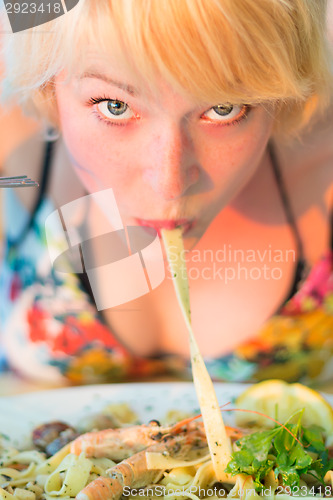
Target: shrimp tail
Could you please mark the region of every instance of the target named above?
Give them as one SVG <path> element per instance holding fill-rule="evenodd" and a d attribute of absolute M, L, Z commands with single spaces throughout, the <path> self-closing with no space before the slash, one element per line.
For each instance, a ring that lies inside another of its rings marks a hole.
<path fill-rule="evenodd" d="M 125 488 L 140 488 L 152 483 L 156 483 L 163 475 L 163 470 L 159 469 L 147 469 L 146 451 L 157 452 L 165 452 L 172 457 L 180 458 L 186 456 L 190 450 L 197 451 L 207 448 L 207 442 L 200 428 L 191 432 L 176 436 L 168 435 L 164 436 L 161 441 L 157 442 L 148 448 L 124 460 L 106 471 L 107 477 L 100 477 L 90 483 L 77 495 L 76 500 L 120 500 Z"/>
<path fill-rule="evenodd" d="M 119 500 L 123 493 L 125 487 L 134 487 L 138 488 L 144 486 L 149 483 L 158 480 L 161 475 L 161 471 L 151 470 L 146 470 L 145 450 L 134 456 L 132 460 L 125 461 L 106 471 L 109 477 L 99 477 L 90 483 L 80 492 L 76 495 L 76 500 Z"/>

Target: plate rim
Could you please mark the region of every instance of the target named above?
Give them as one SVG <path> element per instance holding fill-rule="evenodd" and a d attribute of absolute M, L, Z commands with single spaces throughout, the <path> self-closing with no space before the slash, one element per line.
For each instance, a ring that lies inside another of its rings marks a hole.
<path fill-rule="evenodd" d="M 178 388 L 181 387 L 192 387 L 194 390 L 194 383 L 190 381 L 171 381 L 169 382 L 165 381 L 161 382 L 157 381 L 152 381 L 148 382 L 136 382 L 108 384 L 91 384 L 76 386 L 60 387 L 26 392 L 18 394 L 2 396 L 0 394 L 0 403 L 3 401 L 10 401 L 22 399 L 28 399 L 36 397 L 48 396 L 50 393 L 54 394 L 76 392 L 90 392 L 97 391 L 106 392 L 115 388 L 124 388 L 125 390 L 134 389 L 140 387 L 142 388 L 150 386 L 158 386 L 162 388 L 173 386 Z M 227 386 L 240 388 L 241 387 L 247 387 L 254 384 L 216 381 L 217 382 L 213 382 L 215 388 L 216 386 L 220 387 Z"/>
<path fill-rule="evenodd" d="M 110 384 L 99 384 L 63 387 L 6 396 L 0 396 L 0 407 L 2 407 L 2 416 L 0 422 L 4 433 L 9 435 L 12 443 L 16 442 L 19 446 L 26 441 L 33 428 L 49 421 L 61 420 L 71 425 L 77 425 L 84 416 L 102 411 L 104 405 L 128 402 L 129 406 L 136 412 L 140 421 L 145 424 L 152 418 L 162 418 L 167 414 L 168 410 L 177 409 L 177 401 L 181 398 L 182 402 L 179 408 L 180 411 L 197 411 L 199 406 L 193 382 L 189 381 L 153 382 L 137 382 Z M 213 386 L 218 389 L 218 398 L 221 399 L 221 391 L 225 388 L 227 395 L 226 401 L 231 401 L 230 409 L 232 409 L 234 400 L 244 389 L 252 384 L 216 381 Z M 333 394 L 319 392 L 329 403 L 333 408 Z M 226 412 L 225 419 L 228 426 L 228 421 L 232 414 Z M 20 424 L 25 404 L 26 408 L 25 417 Z M 73 405 L 66 406 L 66 401 L 73 401 Z M 64 398 L 64 405 L 61 407 L 61 398 Z M 54 396 L 54 404 L 52 404 L 52 396 Z M 160 392 L 162 399 L 158 399 Z M 39 408 L 38 401 L 42 401 Z M 79 395 L 76 401 L 75 394 Z M 191 392 L 186 391 L 191 388 Z"/>

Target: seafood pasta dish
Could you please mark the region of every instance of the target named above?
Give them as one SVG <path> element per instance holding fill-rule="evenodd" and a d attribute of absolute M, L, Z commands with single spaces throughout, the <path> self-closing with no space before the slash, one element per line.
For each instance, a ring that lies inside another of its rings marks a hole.
<path fill-rule="evenodd" d="M 319 394 L 299 384 L 289 385 L 281 381 L 267 381 L 249 388 L 238 399 L 238 405 L 234 412 L 244 416 L 235 418 L 235 426 L 225 426 L 222 414 L 217 397 L 192 331 L 186 265 L 180 257 L 183 253 L 182 233 L 178 229 L 170 231 L 162 230 L 162 235 L 180 307 L 188 328 L 193 378 L 201 413 L 164 426 L 157 421 L 141 425 L 128 424 L 124 427 L 113 425 L 108 428 L 77 435 L 75 431 L 61 422 L 51 423 L 34 430 L 33 441 L 39 450 L 21 451 L 14 448 L 2 438 L 0 453 L 0 498 L 4 500 L 49 500 L 58 498 L 84 500 L 117 500 L 128 497 L 132 500 L 138 496 L 153 499 L 161 497 L 170 500 L 176 498 L 197 500 L 207 498 L 235 498 L 246 499 L 250 497 L 300 496 L 304 498 L 333 496 L 333 410 Z"/>
<path fill-rule="evenodd" d="M 305 408 L 290 412 L 290 408 L 283 408 L 281 402 L 278 414 L 284 418 L 283 422 L 274 422 L 269 416 L 261 417 L 268 425 L 257 424 L 255 412 L 235 412 L 235 426 L 226 426 L 226 433 L 231 449 L 231 454 L 222 477 L 217 477 L 208 447 L 204 425 L 197 416 L 186 418 L 171 425 L 162 425 L 157 420 L 142 425 L 114 419 L 112 428 L 93 431 L 78 435 L 77 430 L 58 422 L 49 423 L 33 430 L 34 449 L 20 450 L 11 445 L 4 435 L 1 439 L 0 456 L 0 498 L 7 500 L 26 500 L 57 499 L 100 500 L 143 497 L 151 499 L 160 498 L 172 499 L 234 498 L 292 496 L 307 498 L 332 496 L 332 436 L 328 436 L 327 424 L 333 412 L 319 395 L 304 387 L 306 397 L 315 397 L 315 402 L 303 401 Z M 322 427 L 310 421 L 306 414 L 311 405 L 323 413 L 327 411 Z M 110 425 L 104 416 L 102 420 L 91 422 L 92 427 Z M 279 383 L 283 391 L 293 386 L 269 380 L 270 388 Z M 239 396 L 239 402 L 249 407 L 243 396 Z M 291 419 L 285 419 L 285 414 L 289 412 Z M 238 420 L 242 423 L 242 427 L 236 425 Z M 255 407 L 261 408 L 260 400 Z"/>

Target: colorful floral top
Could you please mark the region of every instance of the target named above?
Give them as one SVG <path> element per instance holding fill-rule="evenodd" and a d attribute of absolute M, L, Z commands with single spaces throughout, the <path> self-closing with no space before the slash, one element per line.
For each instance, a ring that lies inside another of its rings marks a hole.
<path fill-rule="evenodd" d="M 132 356 L 110 331 L 75 273 L 57 273 L 52 267 L 45 240 L 44 223 L 47 217 L 55 209 L 47 197 L 43 198 L 27 231 L 29 216 L 15 195 L 14 191 L 6 191 L 5 211 L 15 223 L 6 227 L 7 240 L 1 272 L 0 288 L 2 295 L 0 302 L 2 341 L 2 369 L 7 363 L 25 376 L 46 381 L 57 382 L 68 380 L 73 383 L 94 383 L 131 380 L 163 373 L 173 373 L 190 376 L 189 361 L 175 356 L 152 358 L 143 358 Z M 310 384 L 333 379 L 333 254 L 331 250 L 298 285 L 298 290 L 258 333 L 254 338 L 241 344 L 231 353 L 216 359 L 206 359 L 207 366 L 214 379 L 234 382 L 255 381 L 270 378 L 282 378 L 289 381 L 299 381 Z M 25 231 L 25 235 L 18 245 L 10 245 Z M 55 231 L 54 235 L 55 241 L 59 233 Z"/>

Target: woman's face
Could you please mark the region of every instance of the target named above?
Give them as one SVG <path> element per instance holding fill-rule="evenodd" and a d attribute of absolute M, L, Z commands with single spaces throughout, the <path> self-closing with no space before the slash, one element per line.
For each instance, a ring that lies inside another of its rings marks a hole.
<path fill-rule="evenodd" d="M 171 228 L 175 225 L 183 224 L 185 237 L 196 240 L 201 237 L 214 217 L 235 198 L 260 165 L 271 132 L 273 117 L 262 107 L 231 106 L 220 102 L 201 103 L 178 93 L 165 82 L 159 81 L 159 97 L 143 92 L 131 74 L 127 73 L 122 60 L 92 52 L 87 57 L 85 71 L 67 83 L 64 72 L 56 78 L 56 96 L 62 133 L 73 165 L 89 193 L 112 187 L 124 225 L 151 225 L 157 228 L 163 226 Z"/>

